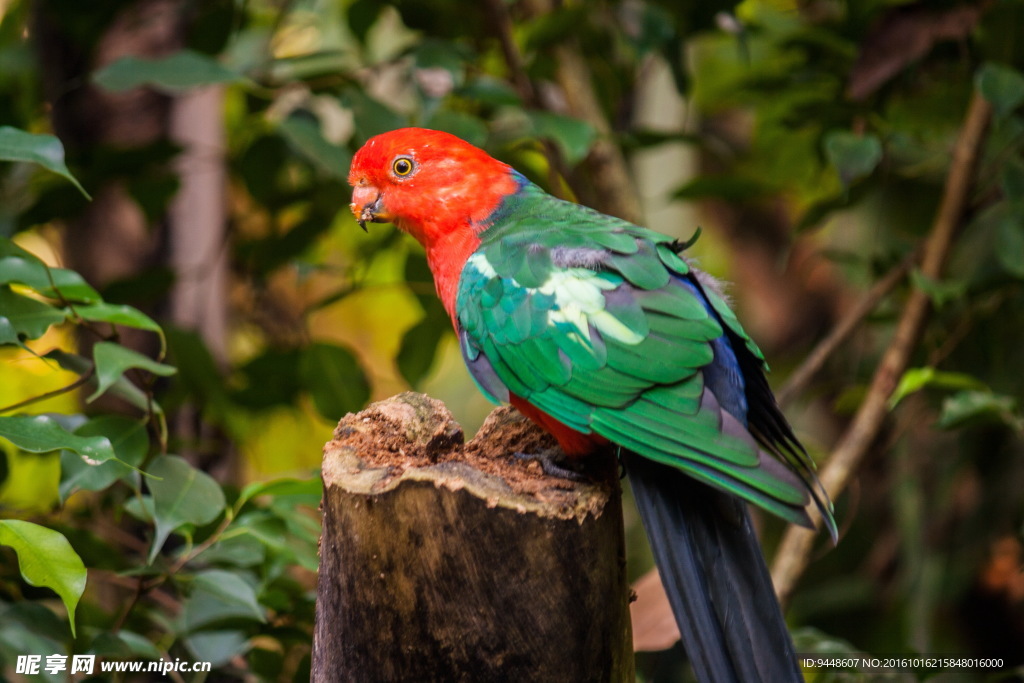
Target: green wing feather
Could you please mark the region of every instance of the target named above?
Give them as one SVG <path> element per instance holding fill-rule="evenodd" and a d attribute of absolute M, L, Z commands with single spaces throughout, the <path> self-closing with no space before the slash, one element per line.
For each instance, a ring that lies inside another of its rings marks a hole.
<path fill-rule="evenodd" d="M 808 524 L 806 508 L 813 494 L 829 521 L 831 516 L 812 487 L 814 476 L 804 459 L 791 459 L 784 465 L 766 452 L 737 418 L 725 411 L 705 384 L 702 369 L 714 360 L 713 342 L 727 332 L 746 346 L 759 363 L 764 359 L 719 295 L 706 292 L 715 316 L 681 280 L 691 271 L 667 237 L 551 197 L 529 184 L 481 235 L 481 245 L 469 259 L 460 278 L 456 307 L 464 352 L 476 379 L 491 400 L 502 399 L 493 388 L 499 383 L 563 423 L 583 433 L 595 433 L 641 455 L 675 467 L 704 482 L 737 495 L 795 523 Z"/>

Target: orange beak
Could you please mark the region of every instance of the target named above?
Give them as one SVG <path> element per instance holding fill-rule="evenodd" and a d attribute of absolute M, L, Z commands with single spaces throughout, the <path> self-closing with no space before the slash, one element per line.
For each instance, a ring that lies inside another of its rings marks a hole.
<path fill-rule="evenodd" d="M 391 218 L 384 209 L 382 202 L 382 193 L 375 187 L 371 185 L 358 185 L 353 189 L 352 200 L 350 207 L 361 228 L 366 231 L 366 222 L 384 223 L 391 222 Z"/>

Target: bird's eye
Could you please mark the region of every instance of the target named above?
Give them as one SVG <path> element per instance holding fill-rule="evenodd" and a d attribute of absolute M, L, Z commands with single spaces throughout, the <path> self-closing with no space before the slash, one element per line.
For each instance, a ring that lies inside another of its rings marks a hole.
<path fill-rule="evenodd" d="M 395 159 L 392 166 L 392 169 L 395 175 L 401 177 L 405 177 L 411 174 L 414 169 L 414 163 L 412 159 L 408 157 L 402 156 Z"/>

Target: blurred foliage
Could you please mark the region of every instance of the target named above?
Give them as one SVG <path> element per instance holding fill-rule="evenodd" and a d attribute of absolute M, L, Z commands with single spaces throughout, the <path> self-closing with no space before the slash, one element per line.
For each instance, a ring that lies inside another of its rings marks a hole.
<path fill-rule="evenodd" d="M 810 246 L 848 301 L 918 246 L 936 211 L 957 130 L 974 87 L 993 104 L 994 117 L 963 230 L 942 282 L 915 275 L 875 311 L 790 412 L 814 456 L 821 456 L 862 396 L 909 287 L 925 290 L 935 303 L 932 319 L 894 398 L 890 425 L 850 492 L 837 500 L 843 539 L 833 551 L 823 545 L 789 611 L 802 652 L 948 653 L 1003 657 L 1007 666 L 1024 667 L 1024 463 L 1022 443 L 1024 280 L 1024 2 L 675 1 L 643 0 L 547 3 L 435 0 L 172 1 L 182 40 L 159 57 L 130 56 L 96 67 L 103 38 L 123 14 L 148 0 L 6 0 L 0 10 L 0 403 L 0 681 L 11 672 L 18 654 L 87 653 L 114 658 L 214 661 L 218 680 L 288 680 L 309 677 L 320 484 L 311 471 L 337 417 L 410 385 L 444 398 L 470 427 L 487 411 L 464 372 L 419 247 L 385 226 L 360 234 L 347 210 L 347 168 L 353 152 L 375 133 L 410 124 L 446 130 L 484 147 L 554 193 L 595 204 L 590 153 L 600 127 L 572 111 L 559 82 L 555 46 L 568 45 L 585 57 L 595 97 L 629 160 L 676 149 L 673 165 L 656 171 L 670 186 L 654 203 L 778 208 L 785 221 L 785 244 Z M 213 84 L 223 88 L 229 199 L 230 326 L 227 361 L 216 360 L 200 334 L 171 326 L 164 303 L 181 275 L 165 263 L 101 286 L 57 265 L 80 246 L 69 229 L 105 186 L 120 185 L 152 226 L 163 223 L 179 182 L 172 162 L 181 150 L 168 138 L 137 145 L 54 138 L 46 24 L 63 31 L 62 58 L 82 75 L 56 85 L 57 99 L 92 90 L 127 97 L 142 90 L 170 98 Z M 643 680 L 678 680 L 679 649 L 638 660 Z M 710 235 L 694 247 L 711 270 L 727 275 L 730 245 Z M 647 102 L 685 101 L 685 116 L 667 125 L 650 125 L 640 113 Z M 203 465 L 240 453 L 242 480 L 218 481 Z M 776 355 L 792 364 L 828 329 L 815 329 Z M 631 520 L 631 556 L 637 574 L 650 565 L 640 529 Z M 190 435 L 172 427 L 196 408 L 210 431 Z M 152 358 L 128 341 L 127 327 L 152 336 Z M 696 226 L 657 222 L 652 226 L 687 238 Z M 764 520 L 769 547 L 781 530 L 774 520 Z"/>

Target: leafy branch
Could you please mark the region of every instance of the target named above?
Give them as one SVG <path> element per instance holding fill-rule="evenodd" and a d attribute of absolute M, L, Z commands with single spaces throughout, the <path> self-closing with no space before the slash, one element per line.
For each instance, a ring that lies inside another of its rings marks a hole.
<path fill-rule="evenodd" d="M 894 335 L 875 372 L 867 394 L 846 431 L 828 458 L 820 474 L 821 482 L 834 499 L 843 490 L 879 433 L 889 411 L 889 401 L 920 338 L 931 307 L 931 299 L 925 291 L 915 288 L 910 294 L 899 319 Z M 943 194 L 931 231 L 924 244 L 920 269 L 923 275 L 935 280 L 939 279 L 959 227 L 968 199 L 992 114 L 992 106 L 975 90 L 972 97 L 955 146 Z M 772 569 L 772 576 L 779 599 L 784 604 L 791 598 L 797 582 L 809 563 L 816 532 L 791 526 L 787 531 L 779 547 Z M 821 517 L 813 512 L 817 524 Z"/>

